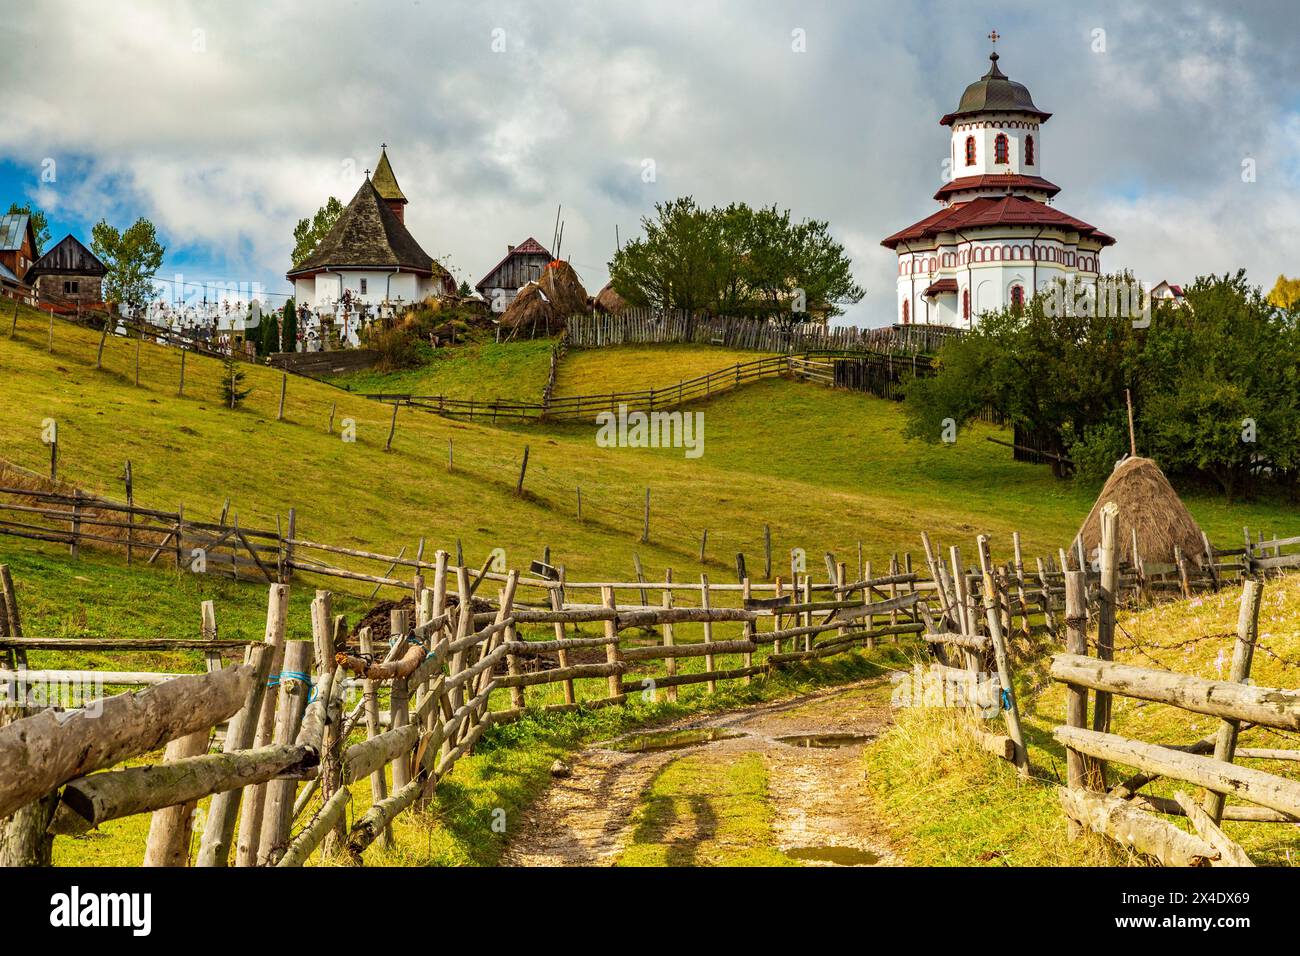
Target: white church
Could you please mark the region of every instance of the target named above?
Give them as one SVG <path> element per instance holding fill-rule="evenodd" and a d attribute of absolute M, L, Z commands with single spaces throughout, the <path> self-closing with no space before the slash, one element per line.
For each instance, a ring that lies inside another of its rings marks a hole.
<path fill-rule="evenodd" d="M 1036 107 L 1027 88 L 1002 74 L 995 51 L 987 74 L 967 87 L 956 110 L 942 117 L 940 123 L 951 128 L 951 178 L 933 197 L 943 205 L 939 211 L 884 239 L 881 244 L 898 253 L 896 322 L 972 327 L 982 313 L 1022 303 L 1054 280 L 1072 278 L 1077 285 L 1095 284 L 1100 268 L 1100 251 L 1116 241 L 1094 227 L 1055 208 L 1052 203 L 1060 188 L 1042 177 L 1043 149 L 1041 127 L 1052 115 Z"/>
<path fill-rule="evenodd" d="M 428 298 L 455 293 L 457 287 L 451 274 L 425 251 L 406 228 L 404 214 L 408 201 L 396 180 L 384 146 L 372 176 L 369 170 L 354 196 L 308 258 L 287 274 L 300 309 L 305 306 L 314 319 L 330 315 L 343 341 L 356 346 L 361 325 L 372 318 Z"/>

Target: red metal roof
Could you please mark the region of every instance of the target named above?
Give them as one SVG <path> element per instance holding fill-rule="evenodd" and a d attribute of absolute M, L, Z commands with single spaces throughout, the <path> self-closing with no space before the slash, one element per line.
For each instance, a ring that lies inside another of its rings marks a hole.
<path fill-rule="evenodd" d="M 1008 196 L 999 198 L 983 197 L 948 207 L 884 239 L 881 244 L 892 249 L 904 242 L 917 240 L 956 230 L 1005 226 L 1032 226 L 1049 227 L 1078 232 L 1082 236 L 1097 240 L 1103 245 L 1112 245 L 1115 240 L 1089 224 L 1066 214 L 1041 202 L 1017 196 Z"/>
<path fill-rule="evenodd" d="M 957 178 L 941 187 L 932 198 L 941 201 L 953 194 L 967 190 L 1003 188 L 1021 190 L 1029 190 L 1045 192 L 1050 198 L 1060 192 L 1060 187 L 1040 177 L 1014 174 L 988 174 Z"/>

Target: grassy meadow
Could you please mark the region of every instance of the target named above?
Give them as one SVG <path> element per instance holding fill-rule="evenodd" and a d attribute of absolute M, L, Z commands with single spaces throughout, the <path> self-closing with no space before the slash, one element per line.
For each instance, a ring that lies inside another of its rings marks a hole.
<path fill-rule="evenodd" d="M 392 408 L 360 398 L 356 390 L 412 391 L 470 398 L 539 397 L 549 366 L 550 342 L 469 344 L 413 372 L 349 375 L 347 387 L 289 376 L 284 421 L 276 418 L 282 375 L 265 367 L 241 366 L 250 395 L 236 411 L 222 405 L 220 361 L 187 355 L 184 394 L 179 396 L 180 351 L 109 336 L 101 370 L 94 367 L 99 333 L 56 321 L 51 349 L 47 316 L 20 308 L 14 334 L 0 321 L 0 394 L 9 413 L 0 435 L 0 459 L 39 472 L 49 467 L 41 424 L 59 422 L 59 478 L 120 499 L 123 463 L 132 460 L 136 503 L 213 521 L 228 498 L 243 527 L 272 527 L 295 507 L 300 537 L 385 553 L 462 546 L 469 565 L 501 546 L 511 567 L 526 567 L 547 548 L 573 581 L 631 577 L 634 552 L 653 580 L 670 566 L 677 580 L 733 581 L 735 553 L 744 552 L 752 575 L 761 574 L 764 524 L 771 526 L 775 574 L 787 569 L 790 548 L 804 548 L 814 574 L 829 551 L 855 570 L 858 550 L 879 569 L 893 552 L 918 551 L 923 528 L 942 543 L 972 547 L 976 533 L 989 533 L 1002 556 L 1019 529 L 1029 557 L 1069 544 L 1097 489 L 1054 480 L 1045 468 L 1013 462 L 1007 449 L 984 440 L 1005 432 L 979 424 L 948 446 L 903 441 L 899 406 L 867 396 L 784 380 L 763 380 L 690 408 L 705 415 L 705 455 L 688 460 L 680 449 L 599 448 L 591 424 L 492 427 L 399 408 L 391 451 L 385 451 Z M 369 852 L 377 864 L 491 864 L 504 844 L 489 826 L 494 807 L 515 814 L 548 784 L 550 761 L 580 743 L 688 713 L 788 695 L 809 687 L 907 665 L 892 644 L 873 655 L 855 654 L 708 695 L 684 688 L 678 704 L 635 701 L 629 708 L 531 719 L 491 731 L 471 757 L 461 762 L 427 811 L 398 818 L 396 850 Z M 138 564 L 86 547 L 74 562 L 63 547 L 0 536 L 0 562 L 11 565 L 29 636 L 198 636 L 200 600 L 215 599 L 221 637 L 262 637 L 266 587 Z M 976 815 L 967 798 L 981 793 L 996 810 L 1006 767 L 957 759 L 959 786 L 941 775 L 952 762 L 923 763 L 916 742 L 891 735 L 878 749 L 889 761 L 872 773 L 894 782 L 882 799 L 901 820 L 913 809 L 951 811 L 942 819 L 967 820 L 968 846 L 944 850 L 939 835 L 903 834 L 919 862 L 962 862 L 967 848 L 1014 842 L 1021 862 L 1046 859 L 1012 812 Z M 757 356 L 708 347 L 684 346 L 572 351 L 560 367 L 559 394 L 627 390 L 667 384 Z M 1187 505 L 1215 541 L 1237 542 L 1241 526 L 1295 533 L 1294 511 L 1277 502 L 1230 505 L 1190 492 Z M 148 818 L 114 821 L 88 837 L 55 842 L 60 862 L 136 864 Z M 317 586 L 334 590 L 336 609 L 355 621 L 367 608 L 371 586 L 301 574 L 291 587 L 289 638 L 309 636 L 308 604 Z M 131 655 L 32 653 L 31 666 L 199 670 L 195 654 Z M 738 807 L 750 808 L 761 782 L 751 766 L 720 769 L 719 783 Z M 654 831 L 656 811 L 689 794 L 689 777 L 668 777 L 647 805 L 644 829 Z M 1038 763 L 1051 765 L 1050 717 L 1033 714 Z M 560 702 L 560 686 L 529 688 L 529 705 Z M 651 541 L 639 542 L 645 489 L 651 493 Z M 762 844 L 740 834 L 733 845 L 754 848 L 753 862 L 771 861 Z M 986 816 L 1004 819 L 1005 835 L 979 837 Z M 604 680 L 578 682 L 581 698 L 605 696 Z M 530 452 L 522 497 L 514 491 L 525 444 Z M 1064 822 L 1044 804 L 1040 832 Z M 364 812 L 370 789 L 362 785 L 350 814 Z M 700 639 L 695 627 L 678 625 L 678 642 Z M 716 640 L 739 636 L 739 626 L 717 625 Z M 679 660 L 680 673 L 702 669 L 703 658 Z M 344 566 L 382 574 L 374 564 L 338 559 Z M 699 561 L 700 534 L 708 529 L 708 553 Z M 897 733 L 916 733 L 906 714 Z M 1042 714 L 1060 712 L 1045 695 Z M 510 706 L 503 690 L 492 706 Z"/>

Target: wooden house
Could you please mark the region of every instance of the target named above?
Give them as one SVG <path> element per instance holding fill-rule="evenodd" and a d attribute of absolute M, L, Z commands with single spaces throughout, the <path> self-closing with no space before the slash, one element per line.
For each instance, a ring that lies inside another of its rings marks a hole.
<path fill-rule="evenodd" d="M 552 261 L 552 256 L 535 238 L 530 237 L 518 245 L 507 246 L 507 255 L 474 287 L 492 307 L 494 311 L 502 312 L 513 300 L 520 289 L 541 277 L 543 269 Z"/>
<path fill-rule="evenodd" d="M 24 277 L 36 256 L 37 245 L 30 217 L 25 213 L 13 213 L 0 216 L 0 286 L 5 296 L 30 299 L 31 291 Z"/>
<path fill-rule="evenodd" d="M 92 252 L 73 236 L 69 234 L 33 263 L 24 276 L 25 282 L 34 287 L 38 295 L 55 301 L 64 300 L 84 304 L 97 304 L 103 301 L 102 280 L 106 273 L 106 267 Z"/>

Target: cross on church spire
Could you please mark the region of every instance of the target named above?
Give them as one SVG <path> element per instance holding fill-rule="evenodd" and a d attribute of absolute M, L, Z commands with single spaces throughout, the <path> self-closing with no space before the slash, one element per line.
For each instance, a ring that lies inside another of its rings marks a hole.
<path fill-rule="evenodd" d="M 384 149 L 386 149 L 386 143 L 381 142 L 381 150 Z"/>
<path fill-rule="evenodd" d="M 988 36 L 991 42 L 995 45 L 1000 38 L 1001 40 L 1001 35 L 994 28 Z"/>

